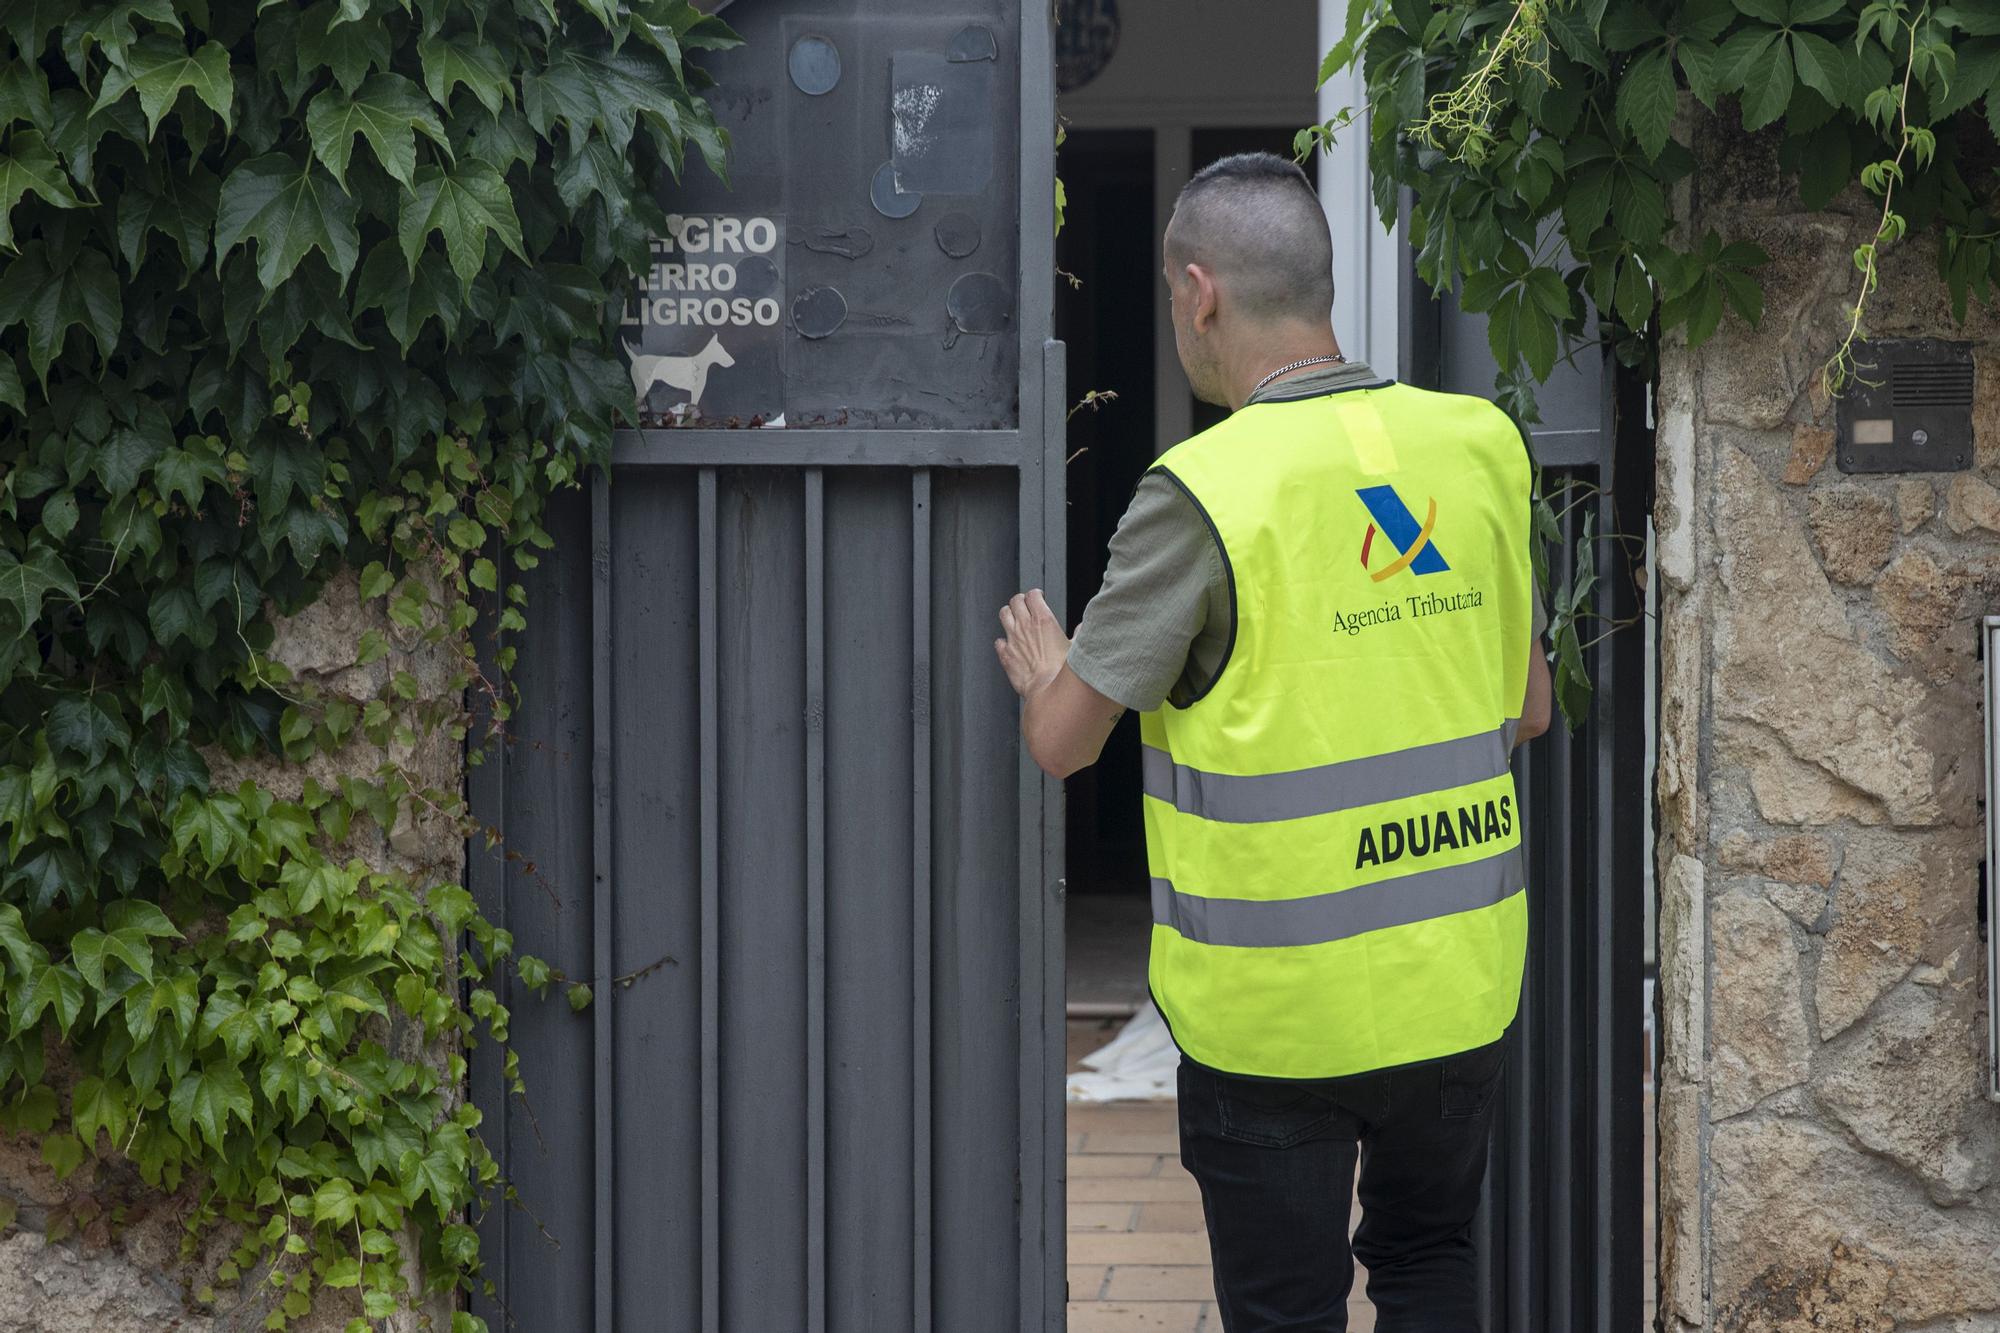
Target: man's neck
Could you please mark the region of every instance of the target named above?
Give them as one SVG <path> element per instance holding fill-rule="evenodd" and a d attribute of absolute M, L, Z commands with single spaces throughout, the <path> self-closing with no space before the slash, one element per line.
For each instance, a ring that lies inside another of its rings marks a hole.
<path fill-rule="evenodd" d="M 1242 408 L 1262 381 L 1296 362 L 1309 361 L 1310 366 L 1301 366 L 1270 379 L 1271 384 L 1341 357 L 1339 345 L 1330 328 L 1299 325 L 1272 331 L 1271 335 L 1258 339 L 1232 360 L 1226 376 L 1228 404 L 1232 412 Z"/>

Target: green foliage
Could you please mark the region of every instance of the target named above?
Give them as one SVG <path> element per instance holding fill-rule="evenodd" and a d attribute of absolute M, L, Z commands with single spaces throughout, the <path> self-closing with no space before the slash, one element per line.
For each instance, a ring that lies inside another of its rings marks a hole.
<path fill-rule="evenodd" d="M 109 1212 L 118 1161 L 158 1190 L 194 1183 L 187 1244 L 223 1221 L 243 1238 L 215 1281 L 260 1284 L 281 1330 L 325 1288 L 353 1289 L 363 1331 L 414 1301 L 407 1260 L 433 1290 L 478 1282 L 478 1244 L 463 1215 L 475 1198 L 510 1198 L 458 1092 L 474 1038 L 505 1042 L 509 1015 L 493 987 L 513 948 L 460 887 L 369 867 L 353 846 L 415 816 L 462 822 L 459 793 L 429 789 L 397 760 L 425 738 L 466 739 L 468 690 L 497 729 L 509 713 L 506 690 L 474 653 L 475 598 L 485 599 L 504 635 L 488 650 L 504 680 L 525 594 L 501 574 L 534 566 L 547 497 L 605 454 L 612 425 L 633 401 L 615 351 L 618 304 L 664 221 L 655 193 L 695 152 L 720 171 L 726 146 L 682 53 L 735 40 L 683 0 L 556 6 L 540 0 L 265 0 L 260 5 L 136 0 L 74 7 L 5 0 L 0 18 L 12 55 L 0 73 L 0 898 L 0 1127 L 34 1134 L 74 1200 L 50 1218 L 51 1237 Z M 363 709 L 273 661 L 271 614 L 296 612 L 345 566 L 395 626 L 354 645 L 355 665 L 382 663 L 391 688 Z M 213 780 L 219 765 L 246 759 L 296 766 L 282 791 Z M 423 688 L 393 651 L 442 653 L 456 679 Z M 397 1058 L 417 1037 L 450 1055 L 438 1067 Z"/>
<path fill-rule="evenodd" d="M 1527 423 L 1537 420 L 1533 389 L 1567 358 L 1605 341 L 1625 364 L 1651 371 L 1663 336 L 1703 343 L 1730 314 L 1755 325 L 1764 305 L 1756 274 L 1770 259 L 1756 244 L 1673 226 L 1668 199 L 1696 165 L 1679 112 L 1684 92 L 1709 113 L 1768 136 L 1804 207 L 1821 211 L 1855 183 L 1881 201 L 1873 236 L 1856 250 L 1857 290 L 1826 367 L 1825 389 L 1843 388 L 1882 250 L 1916 227 L 1935 239 L 1939 269 L 1961 321 L 1971 298 L 1990 303 L 2000 271 L 2000 183 L 1994 146 L 2000 135 L 2000 14 L 1991 3 L 1936 4 L 1914 0 L 1350 0 L 1347 31 L 1322 68 L 1322 81 L 1359 60 L 1372 113 L 1369 155 L 1380 215 L 1393 223 L 1404 188 L 1413 194 L 1408 224 L 1420 274 L 1434 290 L 1458 289 L 1464 309 L 1486 315 L 1500 402 Z M 1567 588 L 1551 590 L 1559 697 L 1573 723 L 1588 698 L 1576 623 L 1594 613 Z M 1300 147 L 1329 128 L 1306 130 Z"/>

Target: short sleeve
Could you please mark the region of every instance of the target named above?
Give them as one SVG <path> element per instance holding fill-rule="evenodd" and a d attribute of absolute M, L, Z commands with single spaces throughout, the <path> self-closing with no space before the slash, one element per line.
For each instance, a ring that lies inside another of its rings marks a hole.
<path fill-rule="evenodd" d="M 1143 712 L 1160 707 L 1189 666 L 1190 648 L 1208 621 L 1211 587 L 1220 575 L 1219 553 L 1191 501 L 1164 475 L 1151 471 L 1142 478 L 1110 544 L 1104 584 L 1086 608 L 1071 645 L 1068 663 L 1077 678 L 1120 705 Z"/>

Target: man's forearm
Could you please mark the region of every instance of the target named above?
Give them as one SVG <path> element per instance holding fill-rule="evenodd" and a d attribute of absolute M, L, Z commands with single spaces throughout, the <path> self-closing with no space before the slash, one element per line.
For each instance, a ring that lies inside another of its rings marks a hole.
<path fill-rule="evenodd" d="M 1023 696 L 1022 737 L 1032 760 L 1049 775 L 1062 780 L 1097 761 L 1109 733 L 1125 710 L 1122 706 L 1096 692 L 1066 667 L 1053 678 Z"/>

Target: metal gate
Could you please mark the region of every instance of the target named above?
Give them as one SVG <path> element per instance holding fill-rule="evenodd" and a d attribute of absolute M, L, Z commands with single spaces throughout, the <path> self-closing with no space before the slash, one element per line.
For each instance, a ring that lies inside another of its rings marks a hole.
<path fill-rule="evenodd" d="M 1588 724 L 1566 736 L 1559 719 L 1549 736 L 1519 752 L 1516 767 L 1526 821 L 1531 911 L 1527 974 L 1477 1231 L 1487 1333 L 1605 1333 L 1642 1327 L 1643 1021 L 1645 822 L 1652 789 L 1644 707 L 1649 664 L 1644 634 L 1635 626 L 1610 635 L 1584 654 L 1596 694 Z M 1587 350 L 1542 389 L 1533 447 L 1548 490 L 1572 478 L 1598 490 L 1568 513 L 1551 575 L 1560 587 L 1574 574 L 1574 543 L 1591 515 L 1598 533 L 1644 536 L 1650 507 L 1651 445 L 1643 381 Z M 1494 370 L 1482 320 L 1461 314 L 1450 296 L 1435 302 L 1412 273 L 1405 276 L 1402 364 L 1411 383 L 1490 396 Z M 1617 621 L 1644 610 L 1625 555 L 1600 543 L 1598 613 Z"/>
<path fill-rule="evenodd" d="M 529 951 L 597 991 L 583 1013 L 503 987 L 528 1095 L 510 1096 L 489 1051 L 473 1059 L 473 1095 L 520 1204 L 487 1211 L 480 1231 L 498 1296 L 479 1307 L 493 1325 L 535 1333 L 859 1333 L 1057 1329 L 1063 1325 L 1061 836 L 1056 789 L 1019 752 L 1016 702 L 994 660 L 995 610 L 1020 587 L 1062 588 L 1062 347 L 1050 340 L 1054 125 L 1047 9 L 1015 0 L 747 0 L 727 13 L 747 45 L 703 60 L 735 145 L 732 188 L 692 178 L 663 194 L 675 216 L 626 319 L 637 387 L 657 428 L 620 435 L 610 474 L 556 507 L 556 549 L 528 576 L 532 618 L 513 673 L 522 699 L 505 756 L 473 771 L 475 808 L 507 838 L 502 852 L 474 849 L 471 877 L 483 907 Z"/>

